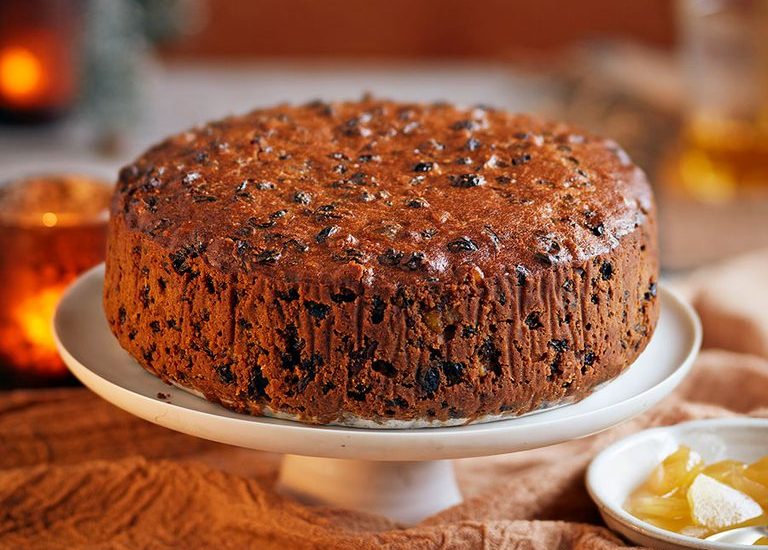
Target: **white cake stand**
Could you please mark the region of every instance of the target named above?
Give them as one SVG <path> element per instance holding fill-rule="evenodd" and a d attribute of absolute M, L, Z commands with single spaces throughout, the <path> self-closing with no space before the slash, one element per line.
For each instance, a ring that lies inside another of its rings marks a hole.
<path fill-rule="evenodd" d="M 74 375 L 95 393 L 126 411 L 156 424 L 201 438 L 252 449 L 285 453 L 279 480 L 280 489 L 306 502 L 320 503 L 383 514 L 408 525 L 462 501 L 449 459 L 492 455 L 537 448 L 591 435 L 642 413 L 672 391 L 687 374 L 701 342 L 701 327 L 694 311 L 667 288 L 660 291 L 662 310 L 659 324 L 647 348 L 624 374 L 578 403 L 519 417 L 487 423 L 454 427 L 399 430 L 384 430 L 308 425 L 290 421 L 239 414 L 171 386 L 146 372 L 123 350 L 109 330 L 102 308 L 103 265 L 84 274 L 65 294 L 55 315 L 54 330 L 59 352 Z"/>

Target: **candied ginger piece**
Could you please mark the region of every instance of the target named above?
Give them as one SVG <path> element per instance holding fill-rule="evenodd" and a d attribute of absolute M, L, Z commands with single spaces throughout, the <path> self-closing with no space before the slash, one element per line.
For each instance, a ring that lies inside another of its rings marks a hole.
<path fill-rule="evenodd" d="M 703 469 L 701 473 L 725 483 L 729 483 L 729 480 L 741 473 L 746 469 L 746 465 L 744 463 L 734 460 L 724 460 L 708 465 Z"/>
<path fill-rule="evenodd" d="M 768 487 L 750 479 L 743 474 L 738 474 L 728 481 L 729 485 L 747 495 L 764 507 L 768 506 Z"/>
<path fill-rule="evenodd" d="M 686 446 L 680 446 L 678 450 L 666 457 L 663 462 L 656 467 L 648 479 L 646 487 L 651 493 L 662 496 L 676 490 L 685 491 L 696 476 L 700 473 L 704 466 L 702 457 L 697 453 Z"/>
<path fill-rule="evenodd" d="M 659 528 L 670 531 L 697 537 L 707 536 L 709 532 L 706 528 L 699 526 L 693 525 L 693 521 L 690 517 L 686 519 L 669 519 L 651 516 L 644 518 L 640 518 L 644 521 Z"/>
<path fill-rule="evenodd" d="M 762 515 L 763 511 L 760 505 L 749 496 L 705 474 L 698 474 L 691 484 L 687 494 L 693 520 L 698 524 L 715 531 L 721 531 Z"/>
<path fill-rule="evenodd" d="M 745 469 L 745 476 L 750 479 L 765 486 L 768 486 L 768 455 L 751 464 Z"/>
<path fill-rule="evenodd" d="M 690 510 L 688 502 L 685 498 L 675 497 L 663 497 L 645 494 L 632 497 L 627 506 L 629 511 L 642 519 L 653 517 L 673 520 L 690 518 Z"/>
<path fill-rule="evenodd" d="M 750 475 L 749 467 L 744 463 L 734 460 L 725 460 L 705 467 L 702 473 L 734 488 L 746 494 L 759 503 L 763 507 L 768 506 L 768 487 L 756 480 L 754 475 Z"/>

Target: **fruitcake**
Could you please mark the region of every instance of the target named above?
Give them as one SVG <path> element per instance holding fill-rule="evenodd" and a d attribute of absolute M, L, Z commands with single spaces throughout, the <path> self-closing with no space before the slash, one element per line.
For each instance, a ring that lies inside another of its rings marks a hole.
<path fill-rule="evenodd" d="M 650 341 L 659 315 L 656 216 L 652 193 L 644 174 L 615 142 L 557 123 L 482 106 L 463 108 L 446 103 L 413 104 L 364 98 L 360 101 L 282 105 L 220 120 L 170 137 L 121 170 L 111 206 L 104 292 L 105 315 L 118 342 L 150 373 L 237 411 L 316 423 L 388 428 L 450 425 L 514 416 L 578 400 L 627 368 Z"/>

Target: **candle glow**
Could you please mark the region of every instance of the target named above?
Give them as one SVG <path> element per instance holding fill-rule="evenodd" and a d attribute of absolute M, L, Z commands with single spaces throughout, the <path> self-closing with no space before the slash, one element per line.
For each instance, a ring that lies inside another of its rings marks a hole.
<path fill-rule="evenodd" d="M 0 92 L 10 100 L 20 102 L 34 97 L 40 93 L 44 87 L 44 70 L 42 62 L 32 51 L 23 47 L 13 46 L 0 50 Z"/>
<path fill-rule="evenodd" d="M 51 212 L 46 212 L 42 215 L 41 220 L 45 227 L 53 227 L 57 225 L 58 221 L 58 217 L 55 213 Z"/>
<path fill-rule="evenodd" d="M 12 181 L 0 188 L 0 379 L 38 381 L 52 380 L 66 374 L 66 368 L 58 356 L 51 325 L 56 306 L 65 288 L 83 271 L 101 261 L 105 245 L 106 210 L 112 189 L 101 181 L 85 176 L 61 174 L 36 176 Z"/>
<path fill-rule="evenodd" d="M 38 372 L 46 372 L 60 374 L 64 370 L 58 358 L 51 326 L 51 321 L 57 304 L 66 285 L 60 285 L 44 289 L 33 295 L 26 297 L 14 306 L 13 315 L 19 330 L 14 333 L 10 332 L 5 332 L 3 345 L 21 350 L 28 367 Z"/>

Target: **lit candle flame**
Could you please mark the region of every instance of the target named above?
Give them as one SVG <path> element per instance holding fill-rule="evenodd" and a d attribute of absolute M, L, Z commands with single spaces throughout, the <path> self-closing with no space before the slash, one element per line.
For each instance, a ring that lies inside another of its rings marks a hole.
<path fill-rule="evenodd" d="M 32 51 L 22 47 L 9 47 L 0 51 L 0 92 L 11 100 L 20 101 L 27 100 L 39 93 L 43 87 L 44 73 L 41 61 Z"/>
<path fill-rule="evenodd" d="M 16 315 L 21 329 L 28 342 L 50 350 L 55 350 L 55 344 L 51 328 L 51 324 L 55 309 L 63 290 L 57 287 L 45 289 L 21 302 L 16 309 Z"/>
<path fill-rule="evenodd" d="M 58 219 L 57 215 L 52 212 L 45 212 L 42 216 L 42 222 L 44 226 L 49 227 L 53 227 L 57 225 Z"/>
<path fill-rule="evenodd" d="M 59 374 L 66 372 L 65 368 L 58 357 L 52 330 L 52 321 L 56 306 L 64 290 L 65 285 L 56 285 L 42 290 L 25 298 L 13 307 L 11 314 L 15 322 L 16 329 L 10 330 L 0 330 L 0 345 L 7 350 L 13 350 L 15 359 L 23 370 L 35 371 L 40 373 Z"/>

